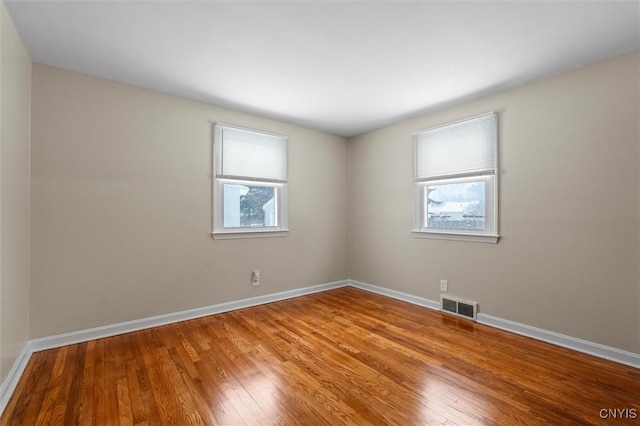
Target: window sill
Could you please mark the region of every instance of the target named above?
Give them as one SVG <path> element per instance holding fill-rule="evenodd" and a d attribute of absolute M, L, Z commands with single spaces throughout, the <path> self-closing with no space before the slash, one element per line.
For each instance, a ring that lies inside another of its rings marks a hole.
<path fill-rule="evenodd" d="M 426 238 L 446 240 L 451 240 L 475 242 L 497 244 L 500 235 L 456 233 L 425 231 L 412 231 L 413 237 L 422 238 Z"/>
<path fill-rule="evenodd" d="M 276 237 L 283 237 L 288 235 L 288 229 L 283 230 L 279 229 L 280 230 L 268 231 L 244 231 L 222 232 L 213 232 L 212 235 L 213 239 L 234 239 L 253 238 Z"/>

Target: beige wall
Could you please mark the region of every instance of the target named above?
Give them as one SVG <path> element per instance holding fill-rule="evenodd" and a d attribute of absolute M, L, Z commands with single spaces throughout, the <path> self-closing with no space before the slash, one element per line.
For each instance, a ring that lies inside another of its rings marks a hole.
<path fill-rule="evenodd" d="M 29 179 L 30 117 L 31 61 L 3 4 L 0 1 L 0 24 L 1 36 L 0 59 L 0 90 L 1 96 L 0 119 L 0 308 L 0 383 L 4 380 L 29 337 L 28 332 L 29 298 Z"/>
<path fill-rule="evenodd" d="M 439 301 L 439 279 L 448 279 L 450 294 L 478 301 L 480 312 L 630 351 L 640 353 L 639 198 L 639 64 L 638 51 L 569 73 L 443 111 L 388 127 L 350 141 L 350 275 L 352 279 Z M 411 234 L 412 218 L 412 131 L 486 112 L 499 111 L 500 179 L 500 240 L 498 245 L 413 238 Z"/>
<path fill-rule="evenodd" d="M 479 301 L 480 312 L 626 350 L 640 353 L 640 158 L 638 52 L 393 126 L 348 141 L 331 135 L 41 65 L 33 65 L 31 277 L 31 338 L 118 322 L 343 279 L 353 279 L 437 300 L 439 279 L 448 279 L 451 294 Z M 500 241 L 497 245 L 411 238 L 412 187 L 412 131 L 489 111 L 500 112 Z M 290 135 L 290 236 L 281 239 L 211 240 L 211 125 L 215 120 Z M 252 288 L 249 281 L 252 269 L 261 269 L 262 287 Z"/>
<path fill-rule="evenodd" d="M 31 292 L 31 337 L 34 338 L 340 280 L 347 278 L 347 184 L 348 152 L 347 139 L 42 65 L 33 64 Z M 289 233 L 288 237 L 214 241 L 211 237 L 211 183 L 212 123 L 218 121 L 289 135 Z M 261 271 L 261 287 L 252 288 L 249 275 L 254 268 Z"/>

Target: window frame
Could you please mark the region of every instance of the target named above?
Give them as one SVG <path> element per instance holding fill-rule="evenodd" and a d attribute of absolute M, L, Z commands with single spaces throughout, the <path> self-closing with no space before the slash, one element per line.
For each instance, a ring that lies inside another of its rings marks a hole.
<path fill-rule="evenodd" d="M 218 174 L 216 168 L 216 144 L 223 143 L 219 136 L 220 133 L 216 131 L 218 127 L 245 131 L 283 138 L 288 143 L 288 136 L 218 122 L 213 124 L 212 181 L 213 214 L 212 221 L 212 238 L 217 239 L 226 239 L 272 237 L 279 237 L 288 235 L 288 178 L 284 180 L 241 176 L 235 177 Z M 245 186 L 258 186 L 273 187 L 274 191 L 276 218 L 276 226 L 248 227 L 224 227 L 224 184 L 229 184 Z M 288 157 L 288 147 L 286 156 Z"/>
<path fill-rule="evenodd" d="M 484 114 L 421 130 L 413 133 L 414 165 L 413 190 L 413 221 L 412 236 L 420 238 L 426 238 L 491 243 L 495 244 L 499 241 L 498 227 L 499 207 L 498 146 L 498 115 L 494 111 Z M 482 171 L 469 173 L 452 174 L 448 176 L 429 178 L 416 178 L 419 158 L 418 157 L 418 137 L 425 132 L 470 121 L 490 114 L 493 115 L 495 128 L 494 145 L 494 166 L 491 172 Z M 440 228 L 428 227 L 426 221 L 427 209 L 425 197 L 427 187 L 429 186 L 476 182 L 485 181 L 485 230 L 474 229 Z"/>

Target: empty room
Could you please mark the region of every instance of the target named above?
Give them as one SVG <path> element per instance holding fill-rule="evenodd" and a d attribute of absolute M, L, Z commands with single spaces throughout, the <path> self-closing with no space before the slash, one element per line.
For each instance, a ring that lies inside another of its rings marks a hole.
<path fill-rule="evenodd" d="M 0 425 L 503 425 L 638 424 L 640 417 L 640 1 L 239 1 L 1 0 L 0 7 Z"/>

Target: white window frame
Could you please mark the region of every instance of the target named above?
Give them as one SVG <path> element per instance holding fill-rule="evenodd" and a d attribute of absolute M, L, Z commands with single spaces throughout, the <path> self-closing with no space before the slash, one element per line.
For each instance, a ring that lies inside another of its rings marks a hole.
<path fill-rule="evenodd" d="M 212 174 L 213 204 L 212 235 L 214 239 L 225 239 L 271 237 L 287 236 L 288 232 L 288 179 L 272 179 L 247 176 L 226 176 L 216 169 L 216 145 L 223 143 L 221 137 L 222 133 L 216 130 L 220 128 L 228 128 L 251 132 L 257 135 L 264 135 L 280 137 L 286 141 L 287 137 L 283 135 L 242 127 L 221 123 L 215 123 L 213 127 L 213 149 Z M 272 226 L 256 227 L 224 227 L 224 188 L 225 184 L 248 186 L 262 186 L 274 188 L 276 225 Z"/>
<path fill-rule="evenodd" d="M 498 229 L 498 215 L 499 211 L 498 200 L 498 162 L 497 113 L 493 112 L 418 131 L 413 133 L 414 143 L 414 193 L 413 197 L 414 203 L 412 236 L 414 237 L 491 243 L 497 243 L 499 238 Z M 489 171 L 467 172 L 459 174 L 454 173 L 447 176 L 421 179 L 417 177 L 418 163 L 419 159 L 417 151 L 418 137 L 425 132 L 475 119 L 492 114 L 495 121 L 494 150 L 494 164 L 493 169 Z M 426 227 L 427 207 L 425 197 L 427 186 L 461 183 L 469 183 L 472 182 L 485 182 L 485 230 L 474 229 L 468 230 L 463 229 Z"/>

